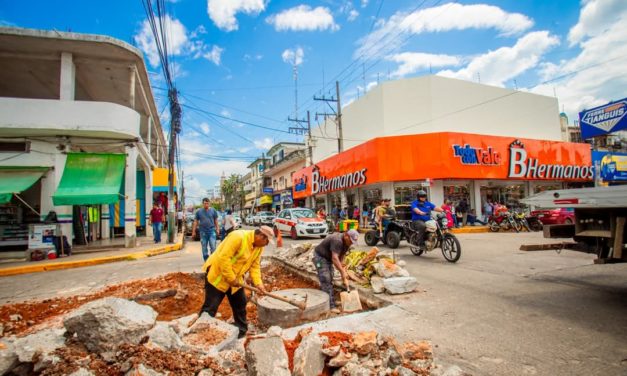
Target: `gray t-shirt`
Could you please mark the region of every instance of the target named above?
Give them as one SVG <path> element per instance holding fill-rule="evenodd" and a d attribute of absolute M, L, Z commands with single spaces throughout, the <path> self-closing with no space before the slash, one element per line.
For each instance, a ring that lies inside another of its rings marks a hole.
<path fill-rule="evenodd" d="M 208 232 L 215 229 L 215 220 L 217 219 L 218 215 L 214 208 L 211 207 L 207 210 L 203 208 L 198 209 L 195 215 L 195 218 L 199 224 L 198 226 L 201 232 Z"/>
<path fill-rule="evenodd" d="M 321 257 L 331 261 L 332 257 L 332 253 L 336 253 L 340 259 L 349 251 L 349 247 L 345 247 L 342 238 L 344 234 L 342 233 L 336 233 L 326 237 L 315 249 L 315 253 Z"/>

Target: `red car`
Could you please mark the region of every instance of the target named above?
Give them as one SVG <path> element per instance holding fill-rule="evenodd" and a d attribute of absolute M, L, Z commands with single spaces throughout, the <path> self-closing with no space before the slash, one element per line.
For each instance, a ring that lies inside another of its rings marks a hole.
<path fill-rule="evenodd" d="M 536 210 L 531 212 L 531 216 L 536 216 L 544 224 L 574 224 L 574 208 L 558 208 L 556 209 L 548 209 Z"/>

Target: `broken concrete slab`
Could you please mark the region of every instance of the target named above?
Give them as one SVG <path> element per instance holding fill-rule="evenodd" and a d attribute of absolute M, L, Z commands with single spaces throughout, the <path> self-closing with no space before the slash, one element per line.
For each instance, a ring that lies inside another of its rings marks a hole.
<path fill-rule="evenodd" d="M 3 339 L 2 343 L 6 347 L 0 350 L 0 375 L 5 375 L 9 373 L 12 369 L 16 367 L 19 363 L 18 355 L 16 354 L 14 344 L 10 342 L 5 342 Z"/>
<path fill-rule="evenodd" d="M 212 317 L 208 313 L 204 312 L 185 333 L 181 340 L 186 344 L 186 348 L 206 354 L 214 355 L 223 350 L 234 347 L 237 342 L 237 338 L 239 334 L 239 329 L 233 325 L 228 324 L 222 321 Z M 201 346 L 189 343 L 189 337 L 194 334 L 203 332 L 204 331 L 217 331 L 225 333 L 225 338 L 221 341 L 219 343 L 205 346 Z"/>
<path fill-rule="evenodd" d="M 64 325 L 68 332 L 72 334 L 76 333 L 78 340 L 86 346 L 90 351 L 103 354 L 109 358 L 121 343 L 138 344 L 145 335 L 147 331 L 155 325 L 157 314 L 151 307 L 143 305 L 124 299 L 109 297 L 85 304 L 64 318 Z"/>
<path fill-rule="evenodd" d="M 95 374 L 89 370 L 88 370 L 84 368 L 79 368 L 79 369 L 68 375 L 71 376 L 95 376 Z"/>
<path fill-rule="evenodd" d="M 354 376 L 371 376 L 373 373 L 373 371 L 357 363 L 349 362 L 349 363 L 344 366 L 345 367 L 340 368 L 341 374 L 341 375 Z"/>
<path fill-rule="evenodd" d="M 155 326 L 147 332 L 149 339 L 145 346 L 149 348 L 155 348 L 168 351 L 181 349 L 184 345 L 183 341 L 175 331 L 168 323 L 162 322 L 157 322 Z"/>
<path fill-rule="evenodd" d="M 331 367 L 342 367 L 354 360 L 354 357 L 353 354 L 344 352 L 345 351 L 340 351 L 337 355 L 329 360 L 328 365 Z"/>
<path fill-rule="evenodd" d="M 416 376 L 416 373 L 410 369 L 402 366 L 399 366 L 395 368 L 394 372 L 399 376 Z"/>
<path fill-rule="evenodd" d="M 57 349 L 65 346 L 65 329 L 47 329 L 35 333 L 28 336 L 16 339 L 13 345 L 16 353 L 20 362 L 32 362 L 36 354 L 43 358 L 47 358 Z"/>
<path fill-rule="evenodd" d="M 272 326 L 267 330 L 266 335 L 269 337 L 275 336 L 277 337 L 281 337 L 283 331 L 281 327 L 277 326 Z"/>
<path fill-rule="evenodd" d="M 289 367 L 287 353 L 282 339 L 278 337 L 270 337 L 266 338 L 253 339 L 249 342 L 246 348 L 246 361 L 248 368 L 248 374 L 252 376 L 290 376 L 291 374 Z"/>
<path fill-rule="evenodd" d="M 214 358 L 216 362 L 224 371 L 228 373 L 232 373 L 238 370 L 243 370 L 246 366 L 246 362 L 244 358 L 243 352 L 235 350 L 225 350 L 218 353 Z"/>
<path fill-rule="evenodd" d="M 375 294 L 380 294 L 384 292 L 385 288 L 383 282 L 383 278 L 382 278 L 378 276 L 372 276 L 370 280 L 370 282 L 372 289 Z"/>
<path fill-rule="evenodd" d="M 126 373 L 125 376 L 165 376 L 165 374 L 163 373 L 158 372 L 148 367 L 143 364 L 139 364 Z"/>
<path fill-rule="evenodd" d="M 314 321 L 319 319 L 328 313 L 329 303 L 329 295 L 319 290 L 302 289 L 290 289 L 278 291 L 274 293 L 283 297 L 291 299 L 298 302 L 306 302 L 306 307 L 304 311 L 297 307 L 285 302 L 265 296 L 258 300 L 258 319 L 260 324 L 265 326 L 274 325 L 279 325 L 282 327 L 291 327 L 299 324 L 305 321 Z"/>
<path fill-rule="evenodd" d="M 198 318 L 200 316 L 196 313 L 190 315 L 173 320 L 168 323 L 175 330 L 178 335 L 184 335 Z"/>
<path fill-rule="evenodd" d="M 391 278 L 385 278 L 383 281 L 384 286 L 386 291 L 391 294 L 400 294 L 413 292 L 417 289 L 418 285 L 416 278 L 412 277 L 395 277 Z"/>
<path fill-rule="evenodd" d="M 324 342 L 318 335 L 313 334 L 305 337 L 301 342 L 294 354 L 293 365 L 293 375 L 298 376 L 319 375 L 322 371 L 324 367 L 326 357 L 322 350 Z"/>

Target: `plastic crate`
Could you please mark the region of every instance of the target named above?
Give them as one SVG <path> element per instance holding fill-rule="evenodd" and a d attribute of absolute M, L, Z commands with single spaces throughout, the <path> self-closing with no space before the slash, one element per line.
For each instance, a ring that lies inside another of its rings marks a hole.
<path fill-rule="evenodd" d="M 342 220 L 338 225 L 338 229 L 340 232 L 344 232 L 353 229 L 357 230 L 359 227 L 359 222 L 356 220 Z"/>

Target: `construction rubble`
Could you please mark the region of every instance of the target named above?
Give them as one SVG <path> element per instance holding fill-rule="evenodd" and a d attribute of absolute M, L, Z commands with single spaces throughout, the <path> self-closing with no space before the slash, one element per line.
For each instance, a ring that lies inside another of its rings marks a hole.
<path fill-rule="evenodd" d="M 312 328 L 300 330 L 296 338 L 284 338 L 282 328 L 272 326 L 265 334 L 238 340 L 236 327 L 203 313 L 200 317 L 196 314 L 169 321 L 156 321 L 157 314 L 151 307 L 125 299 L 108 297 L 88 303 L 64 315 L 62 327 L 42 330 L 23 337 L 10 336 L 0 339 L 0 374 L 27 375 L 31 374 L 84 376 L 97 375 L 153 376 L 168 375 L 245 375 L 262 376 L 293 375 L 298 376 L 323 375 L 430 375 L 435 369 L 431 344 L 425 341 L 400 344 L 375 332 L 348 333 L 334 332 L 312 333 Z"/>
<path fill-rule="evenodd" d="M 410 276 L 409 272 L 404 268 L 405 264 L 402 260 L 397 262 L 392 254 L 381 252 L 374 246 L 370 251 L 352 250 L 346 256 L 344 261 L 348 270 L 349 278 L 364 287 L 370 287 L 375 294 L 385 293 L 393 295 L 414 292 L 418 286 L 416 278 Z M 297 269 L 306 271 L 310 273 L 317 273 L 313 260 L 314 251 L 316 244 L 308 243 L 301 243 L 278 249 L 273 257 Z M 335 273 L 334 278 L 341 279 L 339 273 Z"/>

